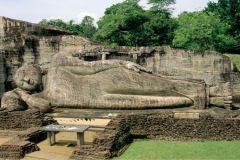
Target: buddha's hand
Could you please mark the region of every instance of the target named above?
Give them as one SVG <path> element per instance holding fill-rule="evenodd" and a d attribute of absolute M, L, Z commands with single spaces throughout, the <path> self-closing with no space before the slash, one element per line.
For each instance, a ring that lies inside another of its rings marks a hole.
<path fill-rule="evenodd" d="M 130 70 L 132 70 L 138 72 L 143 71 L 144 72 L 151 73 L 153 72 L 149 69 L 137 64 L 132 62 L 128 62 L 126 65 L 126 68 Z"/>
<path fill-rule="evenodd" d="M 15 90 L 20 97 L 21 97 L 23 101 L 26 101 L 30 96 L 28 92 L 19 88 L 16 88 Z"/>

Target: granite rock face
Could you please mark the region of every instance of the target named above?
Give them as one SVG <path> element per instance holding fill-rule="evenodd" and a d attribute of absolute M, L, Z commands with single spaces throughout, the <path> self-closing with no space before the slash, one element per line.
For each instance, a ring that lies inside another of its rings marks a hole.
<path fill-rule="evenodd" d="M 2 55 L 0 55 L 0 96 L 1 98 L 2 94 L 5 90 L 5 85 L 7 74 L 6 76 L 5 66 L 4 57 L 3 59 Z"/>
<path fill-rule="evenodd" d="M 240 73 L 234 68 L 232 63 L 229 58 L 215 52 L 209 52 L 201 53 L 192 51 L 188 51 L 166 47 L 113 47 L 90 41 L 81 37 L 71 35 L 69 32 L 50 26 L 44 26 L 11 19 L 4 17 L 0 17 L 0 50 L 1 54 L 0 61 L 0 90 L 2 94 L 5 90 L 13 89 L 16 85 L 13 81 L 13 76 L 17 69 L 24 64 L 37 64 L 43 69 L 48 69 L 54 54 L 63 53 L 67 55 L 72 55 L 85 61 L 108 60 L 112 60 L 114 59 L 132 61 L 146 68 L 156 74 L 160 74 L 164 77 L 175 80 L 185 80 L 193 82 L 201 82 L 204 86 L 204 88 L 199 95 L 195 100 L 195 105 L 199 108 L 204 108 L 213 105 L 231 109 L 233 103 L 239 101 L 240 93 L 238 89 L 240 86 Z"/>
<path fill-rule="evenodd" d="M 195 100 L 195 104 L 199 107 L 204 106 L 206 107 L 211 105 L 226 108 L 231 108 L 233 103 L 233 99 L 238 101 L 239 93 L 238 89 L 239 87 L 239 73 L 232 63 L 229 58 L 219 53 L 215 52 L 204 52 L 202 53 L 194 51 L 187 51 L 178 49 L 174 49 L 169 47 L 114 47 L 99 45 L 92 45 L 91 47 L 85 48 L 80 49 L 76 56 L 86 61 L 105 60 L 110 60 L 117 59 L 130 61 L 135 62 L 151 71 L 156 74 L 159 74 L 167 78 L 179 80 L 203 81 L 205 85 L 204 93 L 205 91 L 206 96 Z"/>
<path fill-rule="evenodd" d="M 4 74 L 5 82 L 5 89 L 9 90 L 16 86 L 13 81 L 13 76 L 17 69 L 24 64 L 39 64 L 42 68 L 47 68 L 51 58 L 55 53 L 62 52 L 75 52 L 79 48 L 76 46 L 86 46 L 92 42 L 80 37 L 73 36 L 68 32 L 52 26 L 48 26 L 40 25 L 12 19 L 4 17 L 0 17 L 0 53 L 4 61 L 3 60 L 5 67 L 0 70 L 0 75 Z M 3 66 L 2 61 L 0 56 L 0 66 Z"/>

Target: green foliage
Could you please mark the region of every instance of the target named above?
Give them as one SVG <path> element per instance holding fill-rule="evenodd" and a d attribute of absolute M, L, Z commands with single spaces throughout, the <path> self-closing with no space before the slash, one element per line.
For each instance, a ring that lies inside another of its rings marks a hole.
<path fill-rule="evenodd" d="M 39 23 L 46 24 L 50 24 L 70 31 L 74 34 L 89 38 L 95 39 L 109 44 L 113 46 L 148 46 L 171 45 L 181 48 L 200 50 L 216 50 L 222 52 L 233 52 L 238 53 L 240 49 L 240 0 L 218 0 L 218 2 L 209 2 L 204 11 L 188 13 L 186 12 L 182 13 L 178 18 L 172 18 L 169 6 L 175 3 L 176 0 L 148 0 L 148 2 L 152 7 L 146 11 L 138 4 L 140 0 L 126 0 L 121 3 L 116 4 L 106 9 L 105 14 L 97 23 L 99 28 L 95 27 L 93 18 L 89 16 L 84 17 L 81 23 L 77 24 L 73 21 L 65 22 L 59 19 L 53 20 L 43 20 Z"/>
<path fill-rule="evenodd" d="M 136 46 L 157 45 L 168 44 L 171 42 L 172 34 L 171 34 L 174 27 L 174 22 L 171 18 L 169 12 L 165 10 L 145 10 L 140 6 L 138 5 L 138 1 L 128 0 L 118 4 L 112 6 L 105 11 L 105 15 L 98 21 L 98 30 L 96 34 L 96 39 L 102 41 L 106 42 L 110 44 L 122 45 L 131 46 Z"/>
<path fill-rule="evenodd" d="M 89 16 L 85 16 L 80 24 L 75 24 L 73 20 L 71 20 L 68 22 L 64 22 L 63 20 L 59 19 L 55 19 L 49 20 L 43 19 L 40 23 L 40 24 L 44 24 L 56 26 L 63 29 L 67 30 L 71 32 L 75 35 L 78 35 L 89 38 L 93 38 L 94 35 L 97 29 L 96 28 L 94 25 L 94 20 L 93 18 Z"/>
<path fill-rule="evenodd" d="M 82 32 L 77 33 L 80 35 L 84 37 L 91 38 L 93 38 L 95 33 L 96 33 L 97 29 L 94 24 L 94 20 L 93 18 L 89 16 L 85 16 L 79 26 L 79 30 Z"/>
<path fill-rule="evenodd" d="M 240 69 L 240 54 L 224 54 L 227 56 L 231 59 L 236 66 L 239 71 Z"/>
<path fill-rule="evenodd" d="M 162 45 L 170 45 L 173 38 L 174 29 L 176 28 L 176 22 L 175 20 L 171 18 L 171 14 L 165 10 L 150 10 L 145 12 L 148 15 L 149 19 L 150 20 L 145 23 L 144 24 L 144 28 L 143 32 L 145 39 L 143 45 L 149 45 L 153 46 Z"/>
<path fill-rule="evenodd" d="M 172 4 L 175 4 L 176 2 L 176 0 L 148 0 L 148 3 L 153 5 L 153 8 L 164 8 Z"/>
<path fill-rule="evenodd" d="M 104 41 L 110 44 L 125 45 L 130 45 L 130 46 L 138 44 L 138 41 L 142 39 L 139 37 L 138 33 L 141 32 L 141 29 L 144 22 L 147 21 L 147 17 L 145 16 L 144 11 L 135 1 L 123 1 L 125 2 L 114 5 L 109 8 L 106 9 L 105 14 L 98 22 L 98 26 L 99 28 L 96 34 L 96 38 L 99 40 Z"/>
<path fill-rule="evenodd" d="M 229 28 L 229 25 L 221 21 L 219 17 L 212 13 L 199 12 L 195 12 L 191 13 L 184 12 L 179 16 L 178 21 L 178 27 L 176 31 L 175 32 L 175 36 L 173 40 L 173 45 L 176 47 L 184 48 L 188 49 L 205 50 L 213 50 L 224 51 L 229 49 L 229 47 L 236 43 L 234 39 L 226 33 Z"/>
<path fill-rule="evenodd" d="M 137 160 L 141 159 L 146 160 L 238 160 L 240 155 L 239 149 L 240 145 L 240 141 L 216 141 L 194 142 L 181 142 L 175 141 L 173 142 L 169 141 L 165 141 L 152 140 L 148 141 L 137 141 L 131 144 L 129 148 L 119 157 L 113 160 Z"/>
<path fill-rule="evenodd" d="M 205 10 L 206 12 L 210 12 L 215 14 L 219 16 L 221 20 L 222 21 L 230 25 L 228 32 L 230 35 L 234 37 L 237 42 L 233 46 L 232 44 L 231 50 L 234 51 L 238 52 L 240 49 L 240 0 L 218 0 L 218 2 L 209 2 L 207 7 Z"/>

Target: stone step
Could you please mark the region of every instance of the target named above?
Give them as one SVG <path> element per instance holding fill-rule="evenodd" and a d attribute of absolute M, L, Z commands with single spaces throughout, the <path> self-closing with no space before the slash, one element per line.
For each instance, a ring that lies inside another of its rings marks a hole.
<path fill-rule="evenodd" d="M 26 155 L 23 159 L 24 160 L 67 160 L 70 158 L 67 156 L 62 154 L 56 153 L 52 153 L 44 151 L 37 151 Z"/>

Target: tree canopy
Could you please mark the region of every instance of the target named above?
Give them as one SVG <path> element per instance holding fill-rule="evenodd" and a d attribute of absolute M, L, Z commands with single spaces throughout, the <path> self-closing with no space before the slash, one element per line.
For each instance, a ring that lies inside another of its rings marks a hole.
<path fill-rule="evenodd" d="M 53 20 L 43 20 L 39 23 L 54 25 L 70 31 L 74 34 L 93 39 L 113 45 L 132 46 L 151 46 L 168 45 L 181 48 L 200 50 L 216 50 L 222 52 L 240 52 L 240 0 L 218 0 L 218 2 L 209 2 L 204 10 L 196 12 L 184 12 L 177 17 L 173 17 L 170 6 L 175 3 L 176 0 L 147 0 L 151 7 L 148 10 L 139 5 L 139 0 L 126 0 L 120 3 L 115 4 L 105 10 L 104 16 L 100 18 L 97 24 L 97 28 L 94 24 L 94 18 L 87 16 L 78 24 L 73 21 L 65 22 L 59 19 Z"/>
<path fill-rule="evenodd" d="M 230 26 L 228 30 L 228 34 L 230 34 L 234 38 L 236 42 L 235 44 L 231 46 L 230 50 L 233 52 L 238 52 L 240 49 L 240 0 L 218 0 L 218 2 L 209 2 L 205 10 L 205 12 L 212 13 L 219 16 L 222 22 L 226 23 Z"/>
<path fill-rule="evenodd" d="M 158 8 L 162 9 L 169 6 L 169 5 L 177 3 L 176 2 L 176 0 L 148 0 L 148 3 L 153 5 L 153 8 L 157 8 L 160 9 Z"/>
<path fill-rule="evenodd" d="M 106 42 L 110 44 L 122 45 L 133 46 L 158 45 L 166 44 L 170 44 L 172 36 L 171 33 L 175 22 L 171 18 L 170 13 L 166 10 L 144 10 L 140 5 L 139 7 L 138 1 L 130 0 L 132 1 L 128 0 L 121 3 L 112 6 L 105 11 L 105 15 L 99 20 L 98 25 L 98 30 L 96 34 L 96 39 Z"/>
<path fill-rule="evenodd" d="M 107 43 L 121 45 L 135 45 L 139 43 L 140 40 L 141 42 L 141 37 L 138 35 L 142 28 L 144 23 L 147 21 L 148 17 L 144 14 L 144 10 L 138 5 L 137 1 L 123 1 L 125 2 L 114 5 L 109 8 L 106 9 L 105 14 L 98 22 L 98 30 L 96 34 L 96 39 L 107 42 Z"/>
<path fill-rule="evenodd" d="M 53 25 L 72 32 L 75 35 L 79 35 L 88 38 L 93 38 L 95 33 L 97 29 L 94 24 L 94 20 L 93 18 L 89 16 L 85 16 L 81 22 L 82 23 L 77 24 L 72 20 L 71 20 L 68 22 L 64 22 L 63 20 L 59 19 L 53 19 L 49 20 L 43 19 L 41 22 L 40 20 L 40 24 L 44 24 Z"/>
<path fill-rule="evenodd" d="M 179 16 L 178 21 L 178 25 L 179 25 L 175 32 L 175 36 L 173 40 L 173 44 L 175 47 L 179 47 L 183 48 L 201 50 L 217 50 L 221 51 L 223 50 L 227 50 L 230 45 L 235 42 L 234 41 L 234 40 L 231 36 L 227 35 L 227 30 L 228 30 L 230 26 L 225 23 L 221 21 L 219 17 L 211 13 L 197 12 L 190 13 L 184 12 Z"/>

